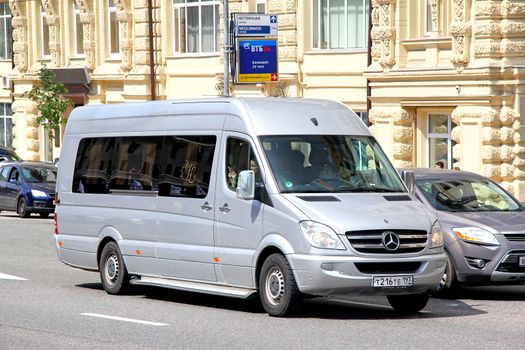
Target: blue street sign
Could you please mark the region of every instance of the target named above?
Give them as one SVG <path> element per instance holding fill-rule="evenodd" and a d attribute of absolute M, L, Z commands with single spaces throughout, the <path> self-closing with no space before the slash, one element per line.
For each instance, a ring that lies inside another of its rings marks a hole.
<path fill-rule="evenodd" d="M 237 75 L 236 79 L 238 83 L 247 83 L 270 82 L 278 80 L 278 47 L 276 38 L 269 39 L 254 39 L 244 38 L 237 41 Z"/>
<path fill-rule="evenodd" d="M 253 36 L 260 37 L 278 37 L 278 19 L 277 15 L 273 15 L 252 13 L 235 13 L 234 15 L 235 29 L 234 34 L 239 37 Z"/>

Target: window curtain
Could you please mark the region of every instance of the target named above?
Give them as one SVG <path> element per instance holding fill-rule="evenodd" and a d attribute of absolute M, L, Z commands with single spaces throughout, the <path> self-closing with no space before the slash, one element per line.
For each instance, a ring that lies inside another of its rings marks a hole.
<path fill-rule="evenodd" d="M 187 14 L 186 18 L 187 24 L 186 28 L 187 30 L 187 52 L 192 53 L 199 52 L 199 7 L 192 6 L 186 8 Z"/>

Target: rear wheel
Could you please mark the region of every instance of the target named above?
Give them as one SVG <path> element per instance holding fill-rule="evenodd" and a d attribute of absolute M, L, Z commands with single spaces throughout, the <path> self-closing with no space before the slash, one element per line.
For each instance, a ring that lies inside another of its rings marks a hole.
<path fill-rule="evenodd" d="M 102 251 L 99 262 L 99 268 L 102 285 L 105 291 L 110 294 L 122 294 L 128 286 L 129 278 L 119 247 L 115 242 L 111 241 L 105 245 Z"/>
<path fill-rule="evenodd" d="M 427 305 L 429 298 L 429 292 L 419 294 L 399 295 L 391 295 L 387 296 L 388 301 L 394 310 L 398 313 L 406 315 L 414 314 L 420 311 Z"/>
<path fill-rule="evenodd" d="M 269 256 L 264 262 L 262 268 L 259 282 L 261 302 L 266 312 L 271 316 L 287 316 L 296 311 L 302 302 L 303 297 L 297 286 L 292 270 L 285 256 L 281 254 L 276 253 Z"/>
<path fill-rule="evenodd" d="M 21 218 L 28 218 L 30 215 L 27 208 L 27 204 L 24 198 L 20 198 L 17 209 L 18 213 Z"/>
<path fill-rule="evenodd" d="M 431 289 L 431 294 L 436 297 L 445 298 L 449 298 L 453 297 L 457 293 L 460 288 L 460 284 L 457 278 L 456 271 L 454 265 L 450 256 L 448 252 L 446 252 L 447 256 L 447 262 L 446 266 L 445 271 L 439 283 Z"/>

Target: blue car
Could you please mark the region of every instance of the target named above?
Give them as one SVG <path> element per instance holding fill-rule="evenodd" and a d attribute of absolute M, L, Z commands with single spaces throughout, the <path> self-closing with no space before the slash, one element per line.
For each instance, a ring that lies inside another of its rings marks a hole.
<path fill-rule="evenodd" d="M 51 164 L 35 162 L 21 162 L 17 163 L 0 163 L 0 210 L 11 211 L 16 211 L 20 217 L 25 218 L 29 217 L 33 213 L 37 213 L 44 217 L 48 217 L 50 213 L 54 212 L 55 206 L 54 201 L 56 184 L 57 168 Z"/>

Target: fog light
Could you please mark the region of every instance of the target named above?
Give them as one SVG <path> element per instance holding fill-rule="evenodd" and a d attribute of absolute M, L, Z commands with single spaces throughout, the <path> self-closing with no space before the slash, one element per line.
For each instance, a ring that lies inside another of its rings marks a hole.
<path fill-rule="evenodd" d="M 465 257 L 465 259 L 470 266 L 480 269 L 484 268 L 486 264 L 485 260 L 477 258 L 471 258 Z"/>

